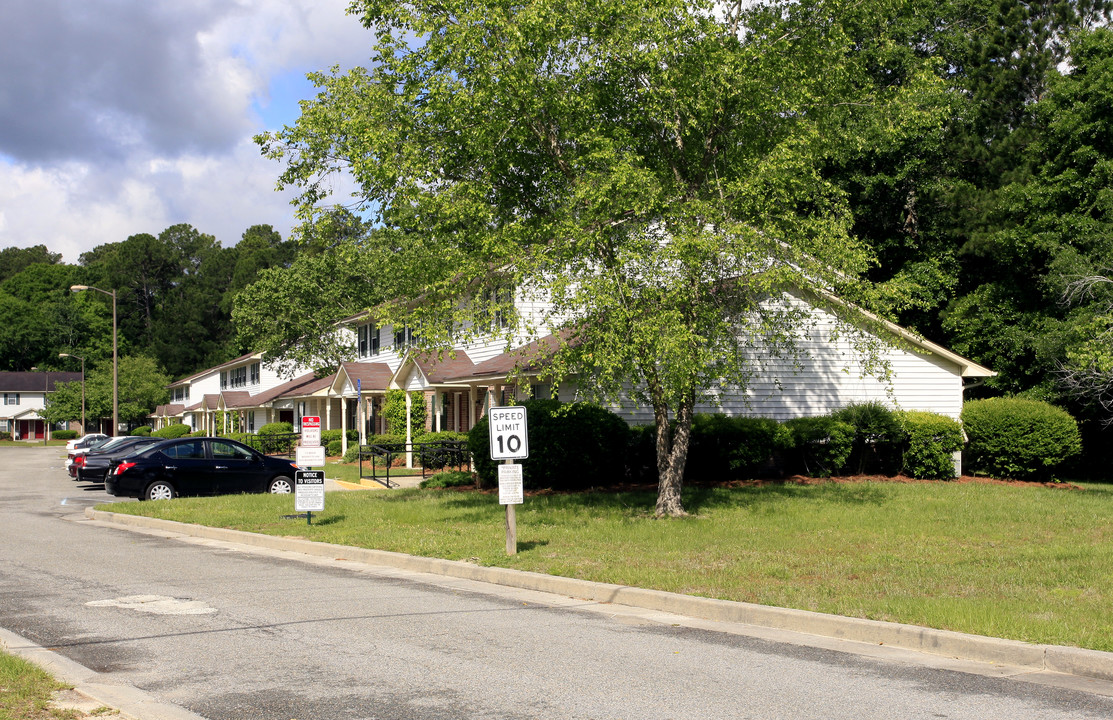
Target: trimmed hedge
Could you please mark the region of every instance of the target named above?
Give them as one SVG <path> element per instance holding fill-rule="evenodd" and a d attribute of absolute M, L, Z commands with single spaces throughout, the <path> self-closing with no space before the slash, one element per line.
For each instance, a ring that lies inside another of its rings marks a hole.
<path fill-rule="evenodd" d="M 272 435 L 294 433 L 292 423 L 286 422 L 273 422 L 263 425 L 258 429 L 257 434 L 262 435 Z"/>
<path fill-rule="evenodd" d="M 854 430 L 851 452 L 845 465 L 840 471 L 852 474 L 873 474 L 894 475 L 902 469 L 901 449 L 906 439 L 896 412 L 877 400 L 863 403 L 854 403 L 832 413 L 833 419 L 849 424 Z"/>
<path fill-rule="evenodd" d="M 341 439 L 335 439 L 330 441 L 326 445 L 326 456 L 332 457 L 341 456 L 343 445 Z"/>
<path fill-rule="evenodd" d="M 734 479 L 744 479 L 768 475 L 773 467 L 775 454 L 791 445 L 791 433 L 786 427 L 771 418 L 751 417 L 732 417 L 721 414 L 698 414 L 693 419 L 688 460 L 685 469 L 686 478 L 716 477 Z M 653 446 L 653 459 L 655 468 L 655 446 Z M 652 442 L 656 441 L 655 431 Z"/>
<path fill-rule="evenodd" d="M 622 450 L 626 448 L 630 431 L 626 422 L 613 413 L 596 405 L 535 399 L 521 402 L 527 413 L 529 457 L 522 461 L 524 485 L 527 489 L 579 490 L 591 487 L 612 485 L 625 480 L 625 460 Z M 497 462 L 490 459 L 489 420 L 485 416 L 468 432 L 468 449 L 472 456 L 480 487 L 494 487 L 497 483 Z"/>
<path fill-rule="evenodd" d="M 182 437 L 191 434 L 191 429 L 189 425 L 179 423 L 170 425 L 151 432 L 151 436 L 167 439 L 173 439 Z"/>
<path fill-rule="evenodd" d="M 334 441 L 343 439 L 344 431 L 336 428 L 331 430 L 325 430 L 321 431 L 321 442 L 327 446 Z M 349 443 L 358 442 L 359 437 L 359 433 L 358 429 L 353 429 L 349 428 L 346 432 Z"/>
<path fill-rule="evenodd" d="M 151 435 L 152 429 L 148 424 L 144 426 L 140 426 L 132 430 L 130 433 L 131 436 L 144 437 Z"/>
<path fill-rule="evenodd" d="M 790 419 L 782 424 L 791 434 L 791 443 L 786 454 L 788 470 L 816 477 L 830 477 L 843 471 L 850 456 L 856 431 L 853 426 L 829 416 Z"/>
<path fill-rule="evenodd" d="M 922 479 L 950 479 L 955 477 L 954 454 L 963 448 L 963 429 L 959 422 L 943 415 L 922 411 L 899 411 L 897 415 L 905 437 L 903 457 L 903 471 L 911 477 Z"/>
<path fill-rule="evenodd" d="M 964 404 L 962 418 L 969 441 L 964 459 L 970 471 L 1000 477 L 1029 480 L 1051 480 L 1065 462 L 1081 452 L 1081 438 L 1077 422 L 1069 413 L 1045 402 L 1020 398 L 995 398 L 969 401 Z"/>
<path fill-rule="evenodd" d="M 51 432 L 52 439 L 63 440 L 70 440 L 78 437 L 78 431 L 72 430 L 59 430 Z"/>

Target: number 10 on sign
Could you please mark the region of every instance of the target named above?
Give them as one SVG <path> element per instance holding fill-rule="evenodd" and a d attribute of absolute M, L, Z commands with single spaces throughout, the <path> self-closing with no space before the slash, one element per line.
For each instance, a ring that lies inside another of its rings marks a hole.
<path fill-rule="evenodd" d="M 519 406 L 493 407 L 489 409 L 490 438 L 490 457 L 494 460 L 523 459 L 528 457 L 528 438 L 525 407 Z"/>

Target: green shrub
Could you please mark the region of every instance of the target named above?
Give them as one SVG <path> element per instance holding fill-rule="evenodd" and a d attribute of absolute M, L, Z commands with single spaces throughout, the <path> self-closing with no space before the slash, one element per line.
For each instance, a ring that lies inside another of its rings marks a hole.
<path fill-rule="evenodd" d="M 2 431 L 4 432 L 0 432 L 0 440 L 11 440 L 12 436 L 11 432 L 7 431 Z"/>
<path fill-rule="evenodd" d="M 288 422 L 274 422 L 263 425 L 258 429 L 257 434 L 262 435 L 272 435 L 293 433 L 293 425 Z"/>
<path fill-rule="evenodd" d="M 348 429 L 346 432 L 340 429 L 321 430 L 321 442 L 326 446 L 333 441 L 338 440 L 342 440 L 346 433 L 349 443 L 358 442 L 359 438 L 359 433 L 358 429 Z"/>
<path fill-rule="evenodd" d="M 205 437 L 211 434 L 204 430 L 198 430 L 193 432 L 188 433 L 188 436 L 193 437 Z"/>
<path fill-rule="evenodd" d="M 791 445 L 791 434 L 781 424 L 771 418 L 747 417 L 730 417 L 723 414 L 699 414 L 694 417 L 685 474 L 691 480 L 749 478 L 769 473 L 775 452 Z M 656 469 L 654 448 L 654 469 Z"/>
<path fill-rule="evenodd" d="M 529 457 L 522 461 L 524 484 L 527 489 L 550 488 L 557 490 L 573 490 L 619 483 L 625 480 L 625 463 L 623 452 L 628 443 L 629 427 L 620 417 L 602 407 L 585 403 L 566 404 L 555 400 L 526 400 L 520 404 L 526 408 L 527 417 Z M 494 487 L 497 483 L 497 462 L 490 459 L 489 422 L 485 416 L 468 432 L 468 449 L 472 456 L 481 487 Z"/>
<path fill-rule="evenodd" d="M 253 437 L 250 433 L 240 432 L 233 432 L 223 435 L 223 436 L 250 446 Z"/>
<path fill-rule="evenodd" d="M 143 437 L 150 436 L 152 430 L 151 426 L 145 426 L 140 426 L 132 430 L 130 434 L 132 436 L 141 436 Z"/>
<path fill-rule="evenodd" d="M 59 430 L 51 432 L 52 439 L 63 440 L 70 440 L 78 437 L 78 432 L 74 430 Z"/>
<path fill-rule="evenodd" d="M 877 474 L 894 475 L 901 470 L 901 450 L 905 440 L 903 431 L 895 411 L 876 401 L 851 404 L 831 414 L 834 419 L 849 424 L 855 431 L 850 455 L 844 469 L 851 474 Z"/>
<path fill-rule="evenodd" d="M 382 413 L 388 428 L 392 434 L 405 435 L 406 393 L 400 389 L 387 390 L 384 399 Z M 426 402 L 424 393 L 420 391 L 414 391 L 410 393 L 411 399 L 410 418 L 411 436 L 416 439 L 420 435 L 425 434 L 426 410 Z"/>
<path fill-rule="evenodd" d="M 783 424 L 791 438 L 786 451 L 786 469 L 790 472 L 800 472 L 811 476 L 826 477 L 844 472 L 852 449 L 855 430 L 850 424 L 837 420 L 830 416 L 789 419 Z"/>
<path fill-rule="evenodd" d="M 343 451 L 343 442 L 339 439 L 335 439 L 328 442 L 326 446 L 326 452 L 327 456 L 332 457 L 340 456 Z"/>
<path fill-rule="evenodd" d="M 656 425 L 631 426 L 628 432 L 628 439 L 626 452 L 625 473 L 628 480 L 635 483 L 658 482 L 658 470 L 656 462 Z"/>
<path fill-rule="evenodd" d="M 348 449 L 344 454 L 341 460 L 344 463 L 351 463 L 358 462 L 360 446 L 357 444 L 350 444 Z"/>
<path fill-rule="evenodd" d="M 426 489 L 431 488 L 442 488 L 472 486 L 475 484 L 475 480 L 471 473 L 462 471 L 450 471 L 446 472 L 441 472 L 421 481 L 419 486 Z"/>
<path fill-rule="evenodd" d="M 191 429 L 189 425 L 179 423 L 170 425 L 151 432 L 151 436 L 167 439 L 173 439 L 185 436 L 191 433 Z"/>
<path fill-rule="evenodd" d="M 994 398 L 965 402 L 962 415 L 963 424 L 969 441 L 964 456 L 968 470 L 997 477 L 1034 480 L 1054 479 L 1055 473 L 1063 463 L 1081 452 L 1081 438 L 1077 422 L 1068 412 L 1044 402 L 1019 398 Z"/>
<path fill-rule="evenodd" d="M 897 416 L 906 439 L 903 454 L 903 472 L 912 477 L 924 479 L 949 479 L 955 477 L 955 471 L 953 454 L 963 448 L 962 426 L 957 420 L 941 415 L 923 411 L 899 411 Z"/>

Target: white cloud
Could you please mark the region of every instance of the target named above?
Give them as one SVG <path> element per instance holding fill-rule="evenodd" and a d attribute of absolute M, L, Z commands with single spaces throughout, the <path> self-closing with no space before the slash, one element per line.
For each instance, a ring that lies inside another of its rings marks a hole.
<path fill-rule="evenodd" d="M 0 71 L 6 79 L 0 86 L 0 143 L 0 247 L 44 244 L 74 263 L 81 252 L 143 232 L 155 233 L 183 221 L 231 246 L 248 226 L 266 222 L 287 236 L 293 219 L 288 197 L 273 191 L 282 166 L 261 157 L 250 137 L 263 130 L 260 106 L 272 127 L 294 122 L 297 97 L 287 97 L 290 82 L 275 84 L 276 78 L 364 62 L 370 53 L 372 35 L 344 11 L 348 0 L 186 0 L 171 4 L 131 0 L 111 0 L 82 7 L 61 0 L 8 0 L 0 11 Z M 281 96 L 269 97 L 272 86 L 282 89 Z"/>

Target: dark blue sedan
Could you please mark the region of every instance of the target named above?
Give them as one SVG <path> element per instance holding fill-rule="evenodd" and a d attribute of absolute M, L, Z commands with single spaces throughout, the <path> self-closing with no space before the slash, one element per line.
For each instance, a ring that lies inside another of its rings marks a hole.
<path fill-rule="evenodd" d="M 290 460 L 264 455 L 238 442 L 226 438 L 208 437 L 185 437 L 161 442 L 121 458 L 105 478 L 105 490 L 112 495 L 154 500 L 180 496 L 246 493 L 289 493 L 293 491 L 296 464 Z"/>

